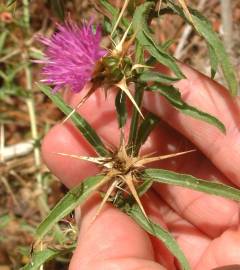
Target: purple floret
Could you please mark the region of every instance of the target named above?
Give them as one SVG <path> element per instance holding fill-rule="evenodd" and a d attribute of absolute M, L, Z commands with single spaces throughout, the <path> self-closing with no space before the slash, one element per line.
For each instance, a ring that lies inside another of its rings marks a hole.
<path fill-rule="evenodd" d="M 46 45 L 45 58 L 41 61 L 37 61 L 44 64 L 43 70 L 44 80 L 45 83 L 54 85 L 53 91 L 56 92 L 64 86 L 69 86 L 72 91 L 76 93 L 82 90 L 86 83 L 90 81 L 96 62 L 107 52 L 100 47 L 100 43 L 102 36 L 101 29 L 98 25 L 94 31 L 92 22 L 87 23 L 83 23 L 81 28 L 72 21 L 68 21 L 63 25 L 58 25 L 56 33 L 50 38 L 46 38 L 44 37 L 40 39 L 42 43 Z"/>

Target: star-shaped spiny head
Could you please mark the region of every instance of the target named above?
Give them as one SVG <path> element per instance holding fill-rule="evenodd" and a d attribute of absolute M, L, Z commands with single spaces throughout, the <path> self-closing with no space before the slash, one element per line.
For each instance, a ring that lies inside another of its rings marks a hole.
<path fill-rule="evenodd" d="M 119 195 L 124 198 L 129 197 L 129 194 L 132 195 L 135 200 L 138 204 L 147 219 L 147 216 L 143 207 L 137 191 L 138 186 L 143 183 L 141 178 L 141 174 L 147 164 L 157 161 L 166 159 L 186 154 L 196 150 L 193 150 L 171 154 L 159 156 L 146 155 L 142 156 L 141 155 L 135 156 L 132 154 L 128 146 L 126 145 L 124 140 L 121 140 L 121 143 L 118 149 L 113 151 L 109 151 L 110 155 L 106 157 L 87 157 L 62 153 L 57 153 L 60 155 L 78 159 L 83 160 L 97 164 L 101 170 L 101 174 L 104 175 L 102 182 L 105 185 L 103 189 L 105 192 L 100 206 L 94 218 L 95 219 L 101 210 L 105 203 L 109 200 L 114 202 Z"/>

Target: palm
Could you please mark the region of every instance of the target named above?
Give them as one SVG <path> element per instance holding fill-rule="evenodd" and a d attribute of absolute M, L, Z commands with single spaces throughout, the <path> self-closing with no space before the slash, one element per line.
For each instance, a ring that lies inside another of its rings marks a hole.
<path fill-rule="evenodd" d="M 198 151 L 188 155 L 167 160 L 153 165 L 191 174 L 206 179 L 218 179 L 229 184 L 240 186 L 240 170 L 238 166 L 240 153 L 240 142 L 239 123 L 236 118 L 239 113 L 239 106 L 228 97 L 220 86 L 184 66 L 185 75 L 190 79 L 177 83 L 186 101 L 218 117 L 223 121 L 227 129 L 227 136 L 220 134 L 218 130 L 204 123 L 185 116 L 170 108 L 164 100 L 155 96 L 148 95 L 144 102 L 144 107 L 158 115 L 181 133 L 174 130 L 162 122 L 145 144 L 143 152 L 165 154 L 196 148 L 201 150 L 205 156 Z M 173 186 L 157 185 L 143 198 L 144 207 L 153 220 L 167 227 L 177 238 L 178 242 L 185 253 L 193 269 L 200 270 L 231 264 L 240 264 L 240 231 L 237 227 L 239 220 L 239 207 L 237 203 L 221 198 Z M 79 243 L 71 264 L 71 269 L 105 269 L 144 269 L 149 270 L 159 269 L 177 270 L 174 259 L 159 241 L 151 238 L 138 227 L 130 218 L 110 206 L 106 206 L 92 226 L 88 226 L 92 216 L 95 212 L 100 198 L 96 195 L 82 207 L 82 225 L 79 239 Z M 55 126 L 46 137 L 43 144 L 43 156 L 50 169 L 69 187 L 73 186 L 86 177 L 97 173 L 98 168 L 91 164 L 51 154 L 55 152 L 83 155 L 94 155 L 93 151 L 76 130 L 70 124 Z M 118 145 L 119 135 L 114 109 L 114 98 L 111 92 L 106 102 L 102 92 L 98 91 L 80 110 L 106 142 L 112 145 Z M 73 106 L 77 104 L 80 96 L 74 95 L 65 98 Z"/>

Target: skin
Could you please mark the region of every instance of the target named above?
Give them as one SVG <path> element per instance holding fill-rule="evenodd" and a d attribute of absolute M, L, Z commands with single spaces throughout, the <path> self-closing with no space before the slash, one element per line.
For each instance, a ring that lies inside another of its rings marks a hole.
<path fill-rule="evenodd" d="M 186 66 L 181 66 L 187 78 L 175 84 L 180 90 L 185 101 L 216 116 L 225 124 L 227 131 L 226 136 L 210 125 L 180 113 L 168 105 L 164 99 L 153 93 L 146 94 L 144 101 L 144 109 L 151 111 L 158 115 L 162 120 L 145 144 L 142 153 L 154 153 L 154 155 L 162 155 L 197 148 L 196 152 L 156 163 L 153 166 L 169 169 L 211 180 L 218 180 L 236 187 L 240 187 L 240 101 L 237 97 L 234 101 L 224 88 L 210 79 Z M 236 265 L 222 269 L 240 270 L 240 251 L 239 203 L 225 199 L 178 187 L 158 184 L 154 186 L 142 199 L 144 207 L 151 218 L 168 229 L 176 238 L 190 263 L 193 270 L 208 270 L 228 265 Z M 76 218 L 81 228 L 77 247 L 70 264 L 70 270 L 161 270 L 166 269 L 170 270 L 179 269 L 173 257 L 160 242 L 147 234 L 126 215 L 109 205 L 105 206 L 95 221 L 91 223 L 100 201 L 99 195 L 97 193 L 81 207 L 81 216 L 78 208 Z M 59 124 L 52 128 L 43 141 L 42 150 L 43 159 L 51 171 L 68 187 L 72 187 L 88 176 L 96 174 L 99 170 L 95 165 L 85 162 L 53 154 L 57 152 L 95 156 L 94 152 L 71 123 Z M 115 118 L 114 105 L 114 91 L 109 92 L 106 101 L 102 90 L 95 92 L 79 111 L 93 126 L 108 145 L 119 145 L 119 132 Z M 64 97 L 70 105 L 76 106 L 84 93 L 74 95 L 68 94 Z M 128 122 L 126 132 L 130 126 Z"/>

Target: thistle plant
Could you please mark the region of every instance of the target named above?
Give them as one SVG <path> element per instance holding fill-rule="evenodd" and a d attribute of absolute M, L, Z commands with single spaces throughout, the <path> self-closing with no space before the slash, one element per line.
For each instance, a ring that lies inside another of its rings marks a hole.
<path fill-rule="evenodd" d="M 81 156 L 70 153 L 54 153 L 70 159 L 77 159 L 81 162 L 93 162 L 101 169 L 99 174 L 88 178 L 68 192 L 58 204 L 54 207 L 46 218 L 38 227 L 36 233 L 36 241 L 33 246 L 32 262 L 23 269 L 37 269 L 47 260 L 72 250 L 74 245 L 63 249 L 53 248 L 53 244 L 46 244 L 44 237 L 49 234 L 56 224 L 73 211 L 77 206 L 82 204 L 95 192 L 99 192 L 102 197 L 102 202 L 94 217 L 93 222 L 97 219 L 105 203 L 110 203 L 131 217 L 145 230 L 150 234 L 160 239 L 178 260 L 181 269 L 191 269 L 188 262 L 173 236 L 165 229 L 151 221 L 141 202 L 141 198 L 151 187 L 155 183 L 164 183 L 170 185 L 175 185 L 235 200 L 240 202 L 240 191 L 230 186 L 197 178 L 190 175 L 181 174 L 160 168 L 148 168 L 149 164 L 161 160 L 189 154 L 196 149 L 159 156 L 153 154 L 145 155 L 141 154 L 141 148 L 159 121 L 158 116 L 142 110 L 142 103 L 145 92 L 153 92 L 162 96 L 176 109 L 189 116 L 208 123 L 223 133 L 228 132 L 221 120 L 186 103 L 182 98 L 179 90 L 173 85 L 176 81 L 186 78 L 175 58 L 168 53 L 168 47 L 171 41 L 161 44 L 155 43 L 151 21 L 168 13 L 178 15 L 193 26 L 196 30 L 206 41 L 211 56 L 212 78 L 214 77 L 218 65 L 221 67 L 230 91 L 234 97 L 237 93 L 237 85 L 235 74 L 222 44 L 206 19 L 196 11 L 187 7 L 184 1 L 175 2 L 170 0 L 163 1 L 161 8 L 158 1 L 146 1 L 142 4 L 137 1 L 125 1 L 121 10 L 104 0 L 95 3 L 97 10 L 103 14 L 103 20 L 101 25 L 95 25 L 92 21 L 83 23 L 79 25 L 68 18 L 63 25 L 57 25 L 57 32 L 51 37 L 41 37 L 40 41 L 45 45 L 45 58 L 39 62 L 44 65 L 42 73 L 44 82 L 50 85 L 39 84 L 40 88 L 76 126 L 95 151 L 97 156 Z M 116 117 L 121 135 L 118 146 L 112 146 L 106 145 L 91 126 L 76 110 L 84 103 L 87 107 L 88 98 L 96 91 L 104 91 L 107 101 L 109 92 L 115 92 L 115 103 Z M 83 92 L 85 94 L 75 108 L 69 107 L 63 100 L 58 92 L 62 91 Z M 155 64 L 160 64 L 170 70 L 172 75 L 166 75 L 155 68 Z M 103 35 L 108 39 L 109 43 L 108 47 L 102 47 L 101 40 Z M 126 121 L 129 116 L 131 120 L 129 135 L 126 131 Z M 126 109 L 129 102 L 131 106 L 131 113 Z M 132 16 L 130 10 L 134 10 Z"/>

